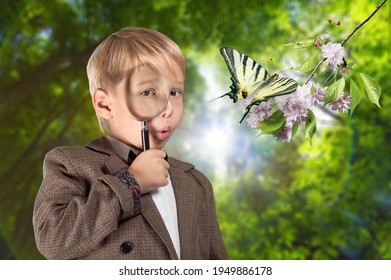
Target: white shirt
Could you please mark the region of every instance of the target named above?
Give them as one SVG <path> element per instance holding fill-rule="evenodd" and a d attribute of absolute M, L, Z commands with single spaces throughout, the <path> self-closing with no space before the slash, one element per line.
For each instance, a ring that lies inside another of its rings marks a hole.
<path fill-rule="evenodd" d="M 172 185 L 170 178 L 168 178 L 168 184 L 155 190 L 150 192 L 153 200 L 165 224 L 170 236 L 176 251 L 179 259 L 180 259 L 180 242 L 178 226 L 177 217 L 177 211 L 176 202 Z M 108 135 L 106 138 L 112 146 L 115 152 L 120 156 L 126 160 L 128 159 L 128 154 L 131 148 L 126 144 Z"/>

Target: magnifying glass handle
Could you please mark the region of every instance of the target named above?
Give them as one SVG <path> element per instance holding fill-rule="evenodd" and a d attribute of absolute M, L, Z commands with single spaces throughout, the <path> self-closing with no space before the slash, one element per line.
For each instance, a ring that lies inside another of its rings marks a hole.
<path fill-rule="evenodd" d="M 147 126 L 147 121 L 141 121 L 141 130 L 142 146 L 144 151 L 150 149 L 149 136 L 149 132 Z"/>

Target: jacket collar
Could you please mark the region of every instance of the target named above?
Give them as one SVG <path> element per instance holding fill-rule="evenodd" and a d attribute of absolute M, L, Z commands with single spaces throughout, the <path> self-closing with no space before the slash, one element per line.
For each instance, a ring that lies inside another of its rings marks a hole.
<path fill-rule="evenodd" d="M 106 138 L 107 137 L 101 136 L 103 137 L 98 138 L 87 144 L 84 146 L 86 147 L 100 153 L 103 153 L 109 155 L 115 154 L 114 150 L 109 142 Z"/>
<path fill-rule="evenodd" d="M 106 138 L 106 137 L 103 136 L 85 145 L 85 147 L 86 147 L 100 153 L 106 154 L 110 156 L 114 156 L 115 155 L 117 156 L 113 148 L 109 142 Z M 168 163 L 169 161 L 171 167 L 173 167 L 179 171 L 185 172 L 190 170 L 194 168 L 194 165 L 174 159 L 175 158 L 168 157 Z"/>

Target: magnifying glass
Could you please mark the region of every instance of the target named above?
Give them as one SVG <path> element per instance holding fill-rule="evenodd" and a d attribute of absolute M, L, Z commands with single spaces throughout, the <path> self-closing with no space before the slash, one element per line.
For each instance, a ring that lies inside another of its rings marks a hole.
<path fill-rule="evenodd" d="M 166 107 L 170 96 L 170 92 L 159 90 L 159 85 L 164 81 L 164 77 L 160 71 L 155 67 L 148 65 L 142 65 L 128 70 L 125 74 L 123 83 L 116 94 L 116 99 L 119 106 L 128 117 L 141 122 L 141 133 L 142 147 L 144 151 L 150 149 L 149 134 L 147 122 L 162 113 Z"/>

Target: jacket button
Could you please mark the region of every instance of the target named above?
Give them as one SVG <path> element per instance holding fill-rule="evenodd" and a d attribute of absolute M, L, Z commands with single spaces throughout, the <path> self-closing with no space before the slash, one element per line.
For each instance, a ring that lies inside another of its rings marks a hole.
<path fill-rule="evenodd" d="M 123 242 L 120 246 L 121 253 L 122 251 L 125 254 L 127 254 L 131 252 L 133 248 L 133 244 L 131 242 L 125 241 L 127 242 Z"/>

